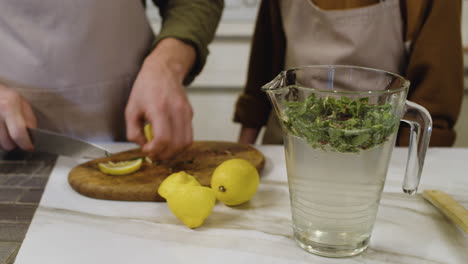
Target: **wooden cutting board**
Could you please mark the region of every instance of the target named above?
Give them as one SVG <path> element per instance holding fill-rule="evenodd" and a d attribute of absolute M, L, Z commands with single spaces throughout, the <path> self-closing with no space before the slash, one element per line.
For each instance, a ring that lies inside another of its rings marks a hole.
<path fill-rule="evenodd" d="M 136 149 L 118 153 L 108 157 L 93 160 L 79 165 L 72 169 L 69 174 L 68 180 L 71 187 L 79 193 L 86 196 L 99 199 L 133 201 L 164 201 L 164 199 L 158 195 L 157 191 L 160 184 L 166 177 L 175 172 L 184 171 L 196 177 L 203 186 L 210 186 L 211 175 L 215 168 L 224 161 L 233 158 L 242 158 L 251 162 L 260 172 L 263 168 L 265 160 L 263 154 L 252 146 L 229 142 L 205 141 L 197 141 L 189 148 L 171 160 L 151 162 L 144 162 L 140 170 L 128 175 L 115 176 L 102 173 L 98 168 L 98 163 L 111 161 L 115 162 L 133 159 L 144 156 L 140 149 Z"/>

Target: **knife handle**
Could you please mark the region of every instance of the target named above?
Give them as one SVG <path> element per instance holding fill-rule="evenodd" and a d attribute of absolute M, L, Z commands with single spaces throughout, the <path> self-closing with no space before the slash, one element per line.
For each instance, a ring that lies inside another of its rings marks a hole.
<path fill-rule="evenodd" d="M 422 196 L 427 200 L 446 215 L 450 219 L 464 231 L 464 232 L 468 234 L 468 210 L 466 209 L 449 195 L 441 191 L 437 190 L 424 190 Z"/>

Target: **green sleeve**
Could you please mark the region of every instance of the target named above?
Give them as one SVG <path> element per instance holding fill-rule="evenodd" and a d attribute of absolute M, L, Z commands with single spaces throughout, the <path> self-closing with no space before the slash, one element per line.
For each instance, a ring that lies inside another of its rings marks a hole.
<path fill-rule="evenodd" d="M 224 7 L 224 0 L 153 0 L 154 4 L 159 8 L 162 19 L 162 24 L 161 29 L 155 40 L 153 47 L 160 41 L 165 38 L 172 37 L 183 41 L 191 45 L 195 48 L 197 56 L 196 61 L 192 69 L 185 79 L 183 84 L 187 85 L 191 83 L 204 67 L 208 53 L 208 44 L 212 41 Z"/>

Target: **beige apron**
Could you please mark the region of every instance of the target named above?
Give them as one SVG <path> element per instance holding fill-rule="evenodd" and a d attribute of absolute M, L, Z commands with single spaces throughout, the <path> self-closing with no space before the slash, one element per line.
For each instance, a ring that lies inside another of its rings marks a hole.
<path fill-rule="evenodd" d="M 18 91 L 30 102 L 36 115 L 39 127 L 85 139 L 95 141 L 125 140 L 125 128 L 124 111 L 131 87 L 144 58 L 148 52 L 154 37 L 141 2 L 136 0 L 39 0 L 0 1 L 0 82 Z"/>
<path fill-rule="evenodd" d="M 401 12 L 398 0 L 386 0 L 374 5 L 359 8 L 344 10 L 323 10 L 318 7 L 310 0 L 279 0 L 284 31 L 286 36 L 285 69 L 308 65 L 330 64 L 341 65 L 353 65 L 380 69 L 400 74 L 404 69 L 406 53 L 403 37 Z M 263 144 L 281 144 L 283 141 L 281 127 L 275 115 L 271 112 L 263 140 Z"/>

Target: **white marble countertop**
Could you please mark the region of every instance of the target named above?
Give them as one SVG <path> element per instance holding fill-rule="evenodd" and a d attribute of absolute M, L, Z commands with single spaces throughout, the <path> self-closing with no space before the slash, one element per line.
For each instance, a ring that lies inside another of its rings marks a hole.
<path fill-rule="evenodd" d="M 342 259 L 332 259 L 315 256 L 298 247 L 292 237 L 288 191 L 283 149 L 279 146 L 257 146 L 267 158 L 266 166 L 261 176 L 261 184 L 257 193 L 249 203 L 236 208 L 230 208 L 218 203 L 202 227 L 192 230 L 184 226 L 172 214 L 165 203 L 107 201 L 84 197 L 73 191 L 66 181 L 68 172 L 78 161 L 60 157 L 51 175 L 43 196 L 15 262 L 19 264 L 45 263 L 49 264 L 98 263 L 224 263 L 433 263 L 468 263 L 468 236 L 459 229 L 419 195 L 409 196 L 400 192 L 406 156 L 406 149 L 395 148 L 392 159 L 369 249 L 359 256 Z M 468 208 L 468 149 L 451 149 L 435 148 L 428 151 L 426 165 L 419 190 L 437 188 L 450 194 Z M 130 145 L 111 145 L 113 151 L 134 147 Z"/>

